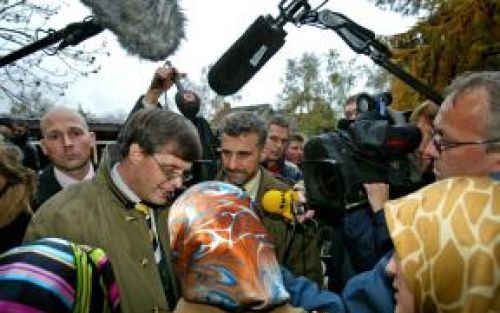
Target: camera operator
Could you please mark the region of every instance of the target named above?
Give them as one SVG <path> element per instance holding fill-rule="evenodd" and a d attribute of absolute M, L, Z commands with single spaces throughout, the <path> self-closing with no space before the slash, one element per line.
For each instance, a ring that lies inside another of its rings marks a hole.
<path fill-rule="evenodd" d="M 305 182 L 309 203 L 317 209 L 318 217 L 326 224 L 331 233 L 322 237 L 326 240 L 324 247 L 330 245 L 329 255 L 325 255 L 329 280 L 329 287 L 333 290 L 340 291 L 348 279 L 355 274 L 372 269 L 381 257 L 392 248 L 392 243 L 388 234 L 382 208 L 387 199 L 404 195 L 417 188 L 412 174 L 415 170 L 409 155 L 417 149 L 422 137 L 417 127 L 407 125 L 405 117 L 402 112 L 391 111 L 387 107 L 392 101 L 389 93 L 370 95 L 362 93 L 351 97 L 346 101 L 345 112 L 346 119 L 339 120 L 338 131 L 326 133 L 310 139 L 305 148 Z"/>
<path fill-rule="evenodd" d="M 369 206 L 361 206 L 347 211 L 342 224 L 344 241 L 354 272 L 359 273 L 373 268 L 381 257 L 391 248 L 389 235 L 385 227 L 385 222 L 382 211 L 383 205 L 389 198 L 389 184 L 381 182 L 363 184 L 368 198 Z M 344 114 L 347 120 L 351 123 L 357 119 L 359 113 L 358 110 L 357 100 L 360 94 L 356 94 L 347 99 L 344 109 Z"/>

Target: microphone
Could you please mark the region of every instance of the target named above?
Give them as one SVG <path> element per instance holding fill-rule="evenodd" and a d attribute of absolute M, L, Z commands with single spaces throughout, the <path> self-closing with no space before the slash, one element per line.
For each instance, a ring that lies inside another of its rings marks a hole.
<path fill-rule="evenodd" d="M 210 86 L 217 94 L 226 96 L 233 94 L 240 90 L 283 45 L 286 34 L 280 22 L 273 19 L 269 14 L 267 17 L 259 16 L 243 34 L 222 56 L 211 68 L 208 74 L 208 82 Z"/>
<path fill-rule="evenodd" d="M 158 61 L 163 60 L 175 51 L 181 41 L 185 36 L 183 27 L 185 18 L 178 5 L 176 0 L 80 0 L 86 5 L 90 7 L 97 23 L 101 26 L 110 30 L 116 35 L 120 44 L 129 54 L 138 56 L 153 61 Z"/>
<path fill-rule="evenodd" d="M 300 204 L 298 191 L 292 190 L 283 191 L 277 190 L 269 190 L 263 195 L 262 202 L 262 206 L 264 210 L 270 213 L 280 215 L 291 222 L 294 220 L 296 209 Z"/>
<path fill-rule="evenodd" d="M 188 90 L 185 88 L 181 81 L 180 76 L 177 72 L 175 72 L 174 83 L 177 89 L 175 96 L 175 102 L 179 110 L 183 115 L 192 120 L 196 117 L 199 112 L 200 108 L 200 99 L 198 95 L 194 91 Z M 172 67 L 171 62 L 167 60 L 165 63 L 165 66 Z"/>
<path fill-rule="evenodd" d="M 179 89 L 178 85 L 183 86 L 176 82 L 176 87 L 177 85 L 178 90 L 175 95 L 175 102 L 179 110 L 183 115 L 192 120 L 196 117 L 199 112 L 200 108 L 200 98 L 195 92 L 188 90 L 183 89 Z"/>

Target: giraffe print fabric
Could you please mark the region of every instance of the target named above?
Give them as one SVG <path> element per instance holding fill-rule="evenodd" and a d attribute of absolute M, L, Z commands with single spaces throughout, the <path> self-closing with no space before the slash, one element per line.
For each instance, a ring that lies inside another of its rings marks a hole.
<path fill-rule="evenodd" d="M 500 312 L 500 182 L 487 178 L 456 177 L 437 182 L 405 197 L 388 202 L 385 206 L 385 214 L 390 234 L 401 261 L 402 271 L 415 296 L 416 312 L 476 313 Z"/>

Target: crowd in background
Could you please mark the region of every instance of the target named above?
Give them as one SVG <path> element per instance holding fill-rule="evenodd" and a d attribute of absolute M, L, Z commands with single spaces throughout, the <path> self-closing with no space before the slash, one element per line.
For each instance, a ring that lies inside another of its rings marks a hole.
<path fill-rule="evenodd" d="M 84 306 L 88 312 L 239 312 L 257 310 L 268 312 L 500 312 L 500 72 L 477 72 L 460 76 L 450 85 L 442 104 L 425 101 L 413 111 L 407 122 L 420 130 L 420 142 L 416 150 L 407 156 L 409 177 L 417 186 L 410 192 L 394 197 L 394 189 L 388 181 L 365 182 L 362 187 L 367 201 L 344 211 L 339 222 L 333 223 L 319 219 L 314 207 L 308 204 L 304 180 L 304 149 L 309 139 L 293 127 L 289 118 L 275 114 L 266 121 L 252 112 L 233 112 L 211 127 L 199 113 L 200 98 L 189 90 L 175 96 L 181 114 L 164 109 L 158 101 L 160 95 L 170 89 L 179 73 L 176 68 L 162 67 L 155 72 L 150 87 L 138 100 L 118 135 L 116 143 L 109 146 L 98 164 L 93 164 L 91 158 L 96 139 L 82 116 L 73 110 L 57 106 L 40 119 L 40 148 L 51 163 L 41 169 L 36 151 L 27 139 L 27 126 L 7 120 L 2 122 L 0 145 L 0 254 L 0 311 L 83 312 L 75 309 Z M 355 95 L 345 102 L 345 130 L 367 122 L 357 108 Z M 292 195 L 295 199 L 271 208 L 262 200 L 267 193 L 278 191 L 282 198 Z M 193 174 L 210 180 L 193 186 Z"/>

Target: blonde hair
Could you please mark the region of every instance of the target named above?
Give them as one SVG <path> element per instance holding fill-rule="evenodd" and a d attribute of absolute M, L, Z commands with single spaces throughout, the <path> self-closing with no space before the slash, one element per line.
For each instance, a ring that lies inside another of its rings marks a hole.
<path fill-rule="evenodd" d="M 431 125 L 433 121 L 437 115 L 439 110 L 439 106 L 438 106 L 433 102 L 429 100 L 428 100 L 426 101 L 425 101 L 415 108 L 410 116 L 409 120 L 410 124 L 415 125 L 417 125 L 420 117 L 423 116 L 430 121 Z"/>
<path fill-rule="evenodd" d="M 35 194 L 36 182 L 35 173 L 22 165 L 23 155 L 19 148 L 10 144 L 0 142 L 0 174 L 6 181 L 6 186 L 0 193 L 0 228 L 12 222 L 20 213 L 24 211 L 31 214 L 31 202 Z"/>

